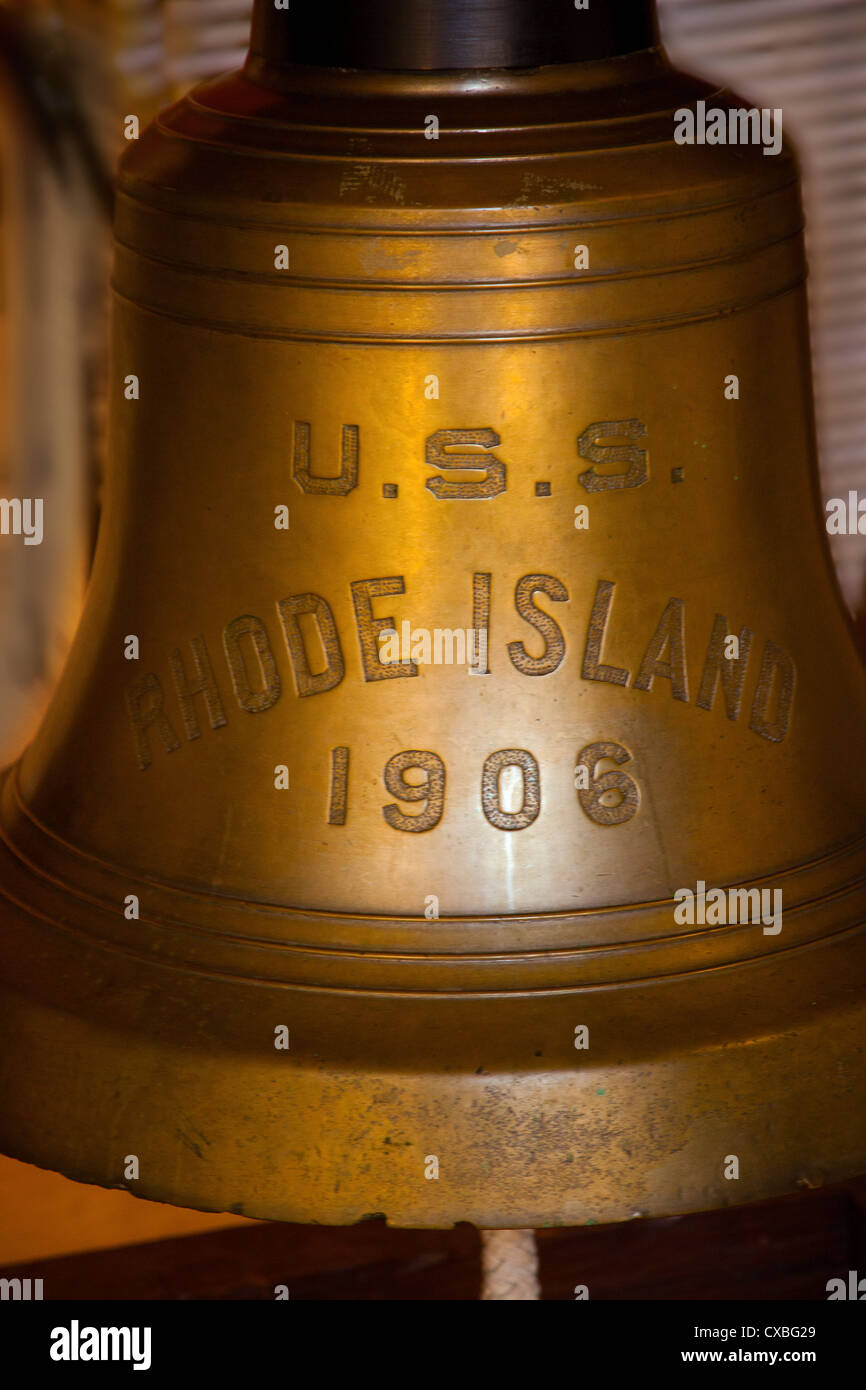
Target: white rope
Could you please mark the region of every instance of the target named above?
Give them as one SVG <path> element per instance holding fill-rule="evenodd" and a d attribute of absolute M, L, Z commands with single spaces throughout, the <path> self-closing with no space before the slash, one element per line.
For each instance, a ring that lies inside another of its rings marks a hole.
<path fill-rule="evenodd" d="M 538 1254 L 534 1230 L 482 1230 L 482 1285 L 481 1300 L 540 1300 L 541 1294 L 538 1273 Z"/>

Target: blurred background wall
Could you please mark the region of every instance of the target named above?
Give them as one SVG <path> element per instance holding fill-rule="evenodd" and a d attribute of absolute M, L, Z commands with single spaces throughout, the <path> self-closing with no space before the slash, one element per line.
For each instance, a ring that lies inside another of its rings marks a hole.
<path fill-rule="evenodd" d="M 801 156 L 810 268 L 809 291 L 823 498 L 846 497 L 849 489 L 866 491 L 866 230 L 866 0 L 658 0 L 663 36 L 670 55 L 679 65 L 716 80 L 761 106 L 782 108 L 786 135 L 792 137 Z M 841 586 L 851 609 L 861 612 L 866 606 L 866 535 L 838 537 L 832 543 Z"/>
<path fill-rule="evenodd" d="M 104 442 L 104 382 L 109 233 L 104 185 L 123 144 L 123 117 L 136 113 L 143 121 L 197 80 L 242 62 L 252 0 L 7 0 L 0 8 L 6 60 L 0 67 L 0 364 L 0 496 L 41 496 L 65 526 L 47 526 L 43 545 L 27 548 L 0 537 L 0 763 L 13 758 L 27 740 L 58 675 L 79 612 L 97 523 Z M 803 165 L 822 490 L 825 499 L 866 487 L 862 442 L 866 426 L 866 0 L 658 0 L 663 39 L 674 62 L 717 81 L 757 105 L 783 108 L 785 129 L 798 145 Z M 244 1221 L 185 1211 L 87 1187 L 0 1157 L 0 1263 L 149 1239 Z M 852 610 L 866 613 L 866 535 L 836 538 L 834 552 L 843 592 Z M 21 95 L 28 85 L 42 93 L 37 99 Z"/>
<path fill-rule="evenodd" d="M 136 113 L 143 123 L 200 77 L 239 64 L 247 35 L 250 4 L 243 0 L 8 0 L 0 6 L 0 373 L 0 497 L 45 497 L 46 532 L 42 545 L 24 548 L 19 538 L 0 536 L 0 764 L 16 756 L 37 724 L 63 663 L 80 611 L 98 520 L 105 438 L 105 377 L 110 236 L 105 184 L 124 144 L 123 118 Z M 0 1156 L 0 1264 L 250 1223 L 239 1217 L 198 1213 L 80 1184 Z"/>
<path fill-rule="evenodd" d="M 1 0 L 0 5 L 0 253 L 0 303 L 4 330 L 0 336 L 0 496 L 45 498 L 46 514 L 64 519 L 63 526 L 47 525 L 42 545 L 30 547 L 0 536 L 0 766 L 13 759 L 34 732 L 60 671 L 80 612 L 98 517 L 104 448 L 107 287 L 110 270 L 109 206 L 111 173 L 124 144 L 124 117 L 134 113 L 143 127 L 159 109 L 201 78 L 242 62 L 252 0 Z"/>

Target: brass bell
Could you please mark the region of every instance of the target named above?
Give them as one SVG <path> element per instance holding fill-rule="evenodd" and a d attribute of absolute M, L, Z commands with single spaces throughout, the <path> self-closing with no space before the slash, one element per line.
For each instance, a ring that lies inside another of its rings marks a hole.
<path fill-rule="evenodd" d="M 394 1225 L 511 1227 L 610 1221 L 739 1203 L 866 1170 L 865 679 L 832 573 L 817 492 L 798 182 L 777 118 L 671 69 L 656 42 L 652 5 L 409 0 L 279 7 L 258 0 L 247 66 L 172 106 L 124 155 L 117 195 L 111 477 L 87 607 L 60 687 L 36 739 L 2 784 L 0 1148 L 23 1160 L 166 1202 L 268 1218 L 338 1224 L 381 1213 Z"/>

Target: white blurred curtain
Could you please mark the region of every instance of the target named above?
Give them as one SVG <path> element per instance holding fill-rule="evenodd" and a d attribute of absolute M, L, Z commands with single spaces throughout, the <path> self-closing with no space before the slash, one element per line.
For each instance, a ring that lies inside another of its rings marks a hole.
<path fill-rule="evenodd" d="M 239 66 L 245 55 L 249 37 L 251 0 L 164 0 L 167 73 L 174 92 L 179 96 L 193 83 L 216 73 Z"/>
<path fill-rule="evenodd" d="M 86 583 L 102 477 L 105 439 L 108 286 L 110 270 L 110 228 L 74 144 L 56 114 L 50 134 L 40 133 L 29 115 L 24 89 L 52 88 L 58 68 L 107 182 L 124 145 L 124 118 L 134 114 L 142 125 L 199 79 L 240 65 L 248 42 L 251 0 L 5 0 L 22 54 L 30 54 L 16 80 L 8 62 L 0 74 L 0 425 L 0 482 L 4 496 L 38 497 L 45 502 L 45 537 L 38 548 L 5 538 L 0 549 L 0 766 L 14 758 L 31 736 L 62 668 L 77 623 Z"/>
<path fill-rule="evenodd" d="M 658 0 L 663 41 L 676 64 L 721 82 L 756 105 L 782 108 L 784 127 L 797 146 L 802 162 L 810 276 L 809 292 L 823 498 L 846 497 L 850 488 L 866 497 L 866 0 Z M 842 588 L 851 609 L 863 609 L 866 598 L 866 535 L 833 538 L 833 549 Z"/>

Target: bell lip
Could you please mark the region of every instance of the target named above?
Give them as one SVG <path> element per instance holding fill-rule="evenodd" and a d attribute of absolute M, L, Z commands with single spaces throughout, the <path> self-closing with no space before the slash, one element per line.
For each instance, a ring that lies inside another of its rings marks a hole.
<path fill-rule="evenodd" d="M 0 851 L 7 894 L 0 916 L 0 1151 L 84 1182 L 126 1189 L 148 1199 L 265 1219 L 347 1225 L 379 1212 L 394 1226 L 444 1228 L 464 1220 L 483 1228 L 599 1223 L 712 1209 L 844 1179 L 866 1170 L 866 891 L 861 887 L 846 930 L 736 963 L 620 985 L 586 984 L 503 993 L 376 991 L 362 980 L 338 991 L 321 971 L 314 987 L 190 968 L 180 958 L 155 953 L 146 922 L 126 924 L 116 902 L 110 918 L 117 939 L 97 941 L 78 929 L 75 895 L 50 865 L 43 881 L 4 846 Z M 123 1182 L 123 1162 L 132 1153 L 141 1159 L 141 1179 Z M 136 954 L 118 940 L 125 925 L 140 933 Z M 274 1049 L 276 1027 L 290 1029 L 290 1051 Z M 439 1180 L 423 1176 L 431 1155 L 442 1163 Z M 741 1164 L 736 1184 L 724 1176 L 731 1155 Z M 589 1049 L 577 1049 L 578 1027 L 588 1029 Z M 830 856 L 823 869 L 838 880 L 838 860 Z M 47 882 L 53 909 L 40 896 Z"/>
<path fill-rule="evenodd" d="M 113 1182 L 90 1176 L 84 1171 L 74 1173 L 30 1152 L 20 1151 L 8 1144 L 0 1129 L 0 1152 L 6 1157 L 86 1187 L 103 1191 L 121 1191 L 139 1200 L 209 1215 L 239 1216 L 250 1221 L 266 1221 L 341 1229 L 379 1220 L 388 1228 L 398 1230 L 449 1230 L 468 1225 L 480 1231 L 525 1229 L 534 1230 L 576 1228 L 580 1226 L 618 1226 L 634 1220 L 661 1220 L 760 1205 L 766 1202 L 801 1195 L 808 1190 L 844 1190 L 847 1183 L 866 1177 L 866 1150 L 863 1155 L 862 1167 L 818 1168 L 805 1163 L 797 1165 L 798 1177 L 772 1180 L 743 1199 L 714 1201 L 710 1206 L 694 1198 L 698 1205 L 667 1204 L 628 1211 L 598 1219 L 593 1216 L 572 1216 L 566 1221 L 557 1211 L 542 1218 L 530 1209 L 498 1211 L 485 1216 L 480 1208 L 475 1216 L 456 1215 L 447 1219 L 427 1221 L 416 1210 L 404 1219 L 393 1218 L 385 1211 L 371 1210 L 342 1218 L 324 1219 L 309 1216 L 304 1208 L 294 1208 L 292 1215 L 283 1215 L 283 1205 L 251 1209 L 242 1201 L 233 1202 L 231 1206 L 213 1205 L 200 1199 L 181 1200 L 175 1193 L 160 1187 L 159 1193 L 147 1183 Z"/>
<path fill-rule="evenodd" d="M 428 1050 L 426 1071 L 401 1064 L 401 1033 L 391 1034 L 392 1064 L 329 1058 L 324 1050 L 301 1065 L 276 1053 L 267 1036 L 275 1018 L 294 1018 L 288 995 L 244 1007 L 262 1031 L 258 1054 L 233 1049 L 223 1005 L 233 1012 L 232 987 L 210 980 L 207 1008 L 137 961 L 108 969 L 52 932 L 27 933 L 43 981 L 63 980 L 73 996 L 70 1008 L 33 996 L 5 963 L 0 988 L 0 1151 L 68 1177 L 176 1205 L 272 1220 L 348 1226 L 377 1213 L 396 1227 L 447 1228 L 463 1220 L 483 1228 L 597 1224 L 738 1205 L 851 1178 L 866 1169 L 866 928 L 845 941 L 827 941 L 793 962 L 764 960 L 758 983 L 730 978 L 726 993 L 708 975 L 669 983 L 669 999 L 653 1005 L 661 1037 L 648 1028 L 621 1042 L 637 1004 L 646 1007 L 649 990 L 608 992 L 589 1023 L 606 1056 L 562 1052 L 552 1069 L 520 1072 L 491 1059 L 491 1068 L 471 1067 L 502 1031 L 531 1042 L 541 1019 L 539 1002 L 498 1000 L 473 1014 L 473 1001 L 462 1001 L 464 1068 L 443 1069 L 434 1040 Z M 403 1039 L 417 1035 L 421 1000 L 404 1001 Z M 133 1153 L 141 1160 L 140 1180 L 123 1181 L 123 1165 Z M 425 1181 L 424 1166 L 434 1156 L 441 1162 L 441 1181 Z M 436 1015 L 423 1015 L 428 1036 L 436 1040 Z M 734 1182 L 724 1175 L 733 1156 L 741 1167 Z M 323 998 L 318 1027 L 328 1027 L 329 1007 Z M 623 1057 L 640 1033 L 644 1052 Z M 356 1001 L 362 1021 L 371 1001 Z M 578 1015 L 559 1010 L 558 1025 Z M 671 1047 L 680 1018 L 679 1051 Z"/>

